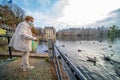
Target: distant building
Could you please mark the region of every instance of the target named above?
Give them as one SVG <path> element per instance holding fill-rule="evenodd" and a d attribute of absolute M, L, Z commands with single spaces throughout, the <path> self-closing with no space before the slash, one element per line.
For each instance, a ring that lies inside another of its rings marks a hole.
<path fill-rule="evenodd" d="M 44 40 L 48 41 L 48 39 L 52 39 L 54 42 L 56 39 L 56 32 L 55 28 L 51 27 L 45 27 L 43 30 L 43 34 Z"/>
<path fill-rule="evenodd" d="M 108 30 L 110 30 L 106 27 L 102 27 L 94 28 L 87 28 L 81 27 L 83 28 L 71 28 L 67 29 L 59 30 L 57 33 L 58 36 L 62 35 L 63 36 L 95 36 L 98 37 L 96 36 L 107 35 L 108 34 Z"/>

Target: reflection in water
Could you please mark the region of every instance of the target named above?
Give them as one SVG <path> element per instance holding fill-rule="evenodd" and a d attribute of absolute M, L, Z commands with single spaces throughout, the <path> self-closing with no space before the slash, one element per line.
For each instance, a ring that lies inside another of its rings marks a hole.
<path fill-rule="evenodd" d="M 104 36 L 100 37 L 89 36 L 79 36 L 81 37 L 73 36 L 62 36 L 57 38 L 56 44 L 61 51 L 62 52 L 70 59 L 73 64 L 77 66 L 80 70 L 82 70 L 84 75 L 86 75 L 87 79 L 90 80 L 120 80 L 120 49 L 120 38 L 114 38 L 114 41 L 111 41 L 108 37 Z M 88 57 L 92 59 L 94 59 L 95 56 L 97 61 L 95 67 L 94 64 L 88 61 Z M 110 59 L 109 61 L 104 60 L 107 58 L 111 58 Z M 64 48 L 63 46 L 64 44 Z"/>
<path fill-rule="evenodd" d="M 110 41 L 114 43 L 114 41 L 117 37 L 114 36 L 116 35 L 110 35 L 108 36 L 110 40 Z"/>
<path fill-rule="evenodd" d="M 89 41 L 90 40 L 95 40 L 100 41 L 104 40 L 104 38 L 108 37 L 105 35 L 103 36 L 59 36 L 58 35 L 57 40 L 62 41 L 78 41 L 85 40 Z"/>
<path fill-rule="evenodd" d="M 48 49 L 48 43 L 46 42 L 40 42 L 37 47 L 36 52 L 37 53 L 47 53 Z"/>
<path fill-rule="evenodd" d="M 112 39 L 112 42 L 110 36 L 109 38 L 105 35 L 103 36 L 59 36 L 57 37 L 57 41 L 67 42 L 68 41 L 75 42 L 73 41 L 100 41 L 98 42 L 106 41 L 110 44 L 108 45 L 119 44 L 120 44 L 120 43 L 118 42 L 119 38 L 116 38 Z M 48 51 L 48 46 L 47 42 L 40 42 L 37 47 L 36 52 L 37 53 L 44 53 Z M 93 42 L 93 43 L 94 43 L 95 42 Z"/>

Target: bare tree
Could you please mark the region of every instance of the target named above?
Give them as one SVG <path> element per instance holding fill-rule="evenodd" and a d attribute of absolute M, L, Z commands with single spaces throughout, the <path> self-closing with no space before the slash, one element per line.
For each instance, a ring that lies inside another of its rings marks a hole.
<path fill-rule="evenodd" d="M 0 4 L 0 27 L 5 28 L 3 29 L 9 30 L 10 28 L 11 27 L 15 29 L 16 25 L 20 22 L 23 21 L 24 15 L 25 15 L 24 10 L 17 5 L 12 3 L 10 4 L 8 4 L 6 0 L 3 0 L 2 4 Z"/>
<path fill-rule="evenodd" d="M 15 16 L 16 21 L 16 25 L 17 24 L 22 21 L 23 21 L 25 14 L 24 10 L 17 5 L 16 4 L 12 4 L 14 5 L 10 6 L 11 9 L 16 17 Z"/>

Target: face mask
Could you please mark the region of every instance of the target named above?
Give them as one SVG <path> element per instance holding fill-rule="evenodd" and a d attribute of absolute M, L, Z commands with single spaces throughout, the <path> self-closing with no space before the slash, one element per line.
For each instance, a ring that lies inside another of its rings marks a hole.
<path fill-rule="evenodd" d="M 29 21 L 28 22 L 29 26 L 32 27 L 34 26 L 33 22 Z"/>

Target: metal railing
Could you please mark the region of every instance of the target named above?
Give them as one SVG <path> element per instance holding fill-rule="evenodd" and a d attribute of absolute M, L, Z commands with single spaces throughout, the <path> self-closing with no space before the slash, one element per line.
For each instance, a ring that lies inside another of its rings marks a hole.
<path fill-rule="evenodd" d="M 60 55 L 64 60 L 67 65 L 70 69 L 73 75 L 76 79 L 77 80 L 86 80 L 86 79 L 82 73 L 73 65 L 67 57 L 63 55 L 61 51 L 58 49 L 56 45 L 55 46 L 55 47 L 58 51 Z"/>
<path fill-rule="evenodd" d="M 55 66 L 57 75 L 58 76 L 58 80 L 62 80 L 62 75 L 60 74 L 62 74 L 60 70 L 60 66 L 59 61 L 61 61 L 57 58 L 60 58 L 65 61 L 63 62 L 65 63 L 61 62 L 63 66 L 66 65 L 67 65 L 67 66 L 70 70 L 71 71 L 66 71 L 67 74 L 69 74 L 69 72 L 72 74 L 68 75 L 67 75 L 70 80 L 87 80 L 85 76 L 77 69 L 79 68 L 76 68 L 76 66 L 72 64 L 70 60 L 69 61 L 68 57 L 65 56 L 58 48 L 52 41 L 53 40 L 48 40 L 48 52 L 50 61 L 54 61 Z M 57 53 L 58 51 L 58 55 Z M 72 76 L 74 77 L 71 77 Z"/>
<path fill-rule="evenodd" d="M 48 42 L 48 46 L 49 60 L 53 62 L 54 62 L 55 72 L 56 70 L 57 78 L 58 80 L 62 80 L 62 76 L 60 70 L 59 62 L 56 54 L 54 48 L 54 42 L 53 44 L 52 39 L 49 39 Z"/>
<path fill-rule="evenodd" d="M 10 39 L 12 36 L 7 34 L 5 35 L 0 35 L 0 37 L 6 37 L 8 41 L 8 48 L 9 54 L 9 58 L 12 59 L 12 54 L 11 47 L 9 47 Z"/>
<path fill-rule="evenodd" d="M 59 53 L 61 57 L 61 59 L 62 57 L 64 61 L 69 68 L 71 70 L 72 74 L 76 80 L 87 80 L 83 74 L 75 67 L 76 66 L 72 64 L 68 58 L 64 55 L 63 54 L 57 47 L 58 46 L 54 45 L 57 50 Z M 71 76 L 70 74 L 69 76 Z M 71 80 L 72 80 L 72 79 L 71 78 Z"/>
<path fill-rule="evenodd" d="M 54 46 L 54 42 L 53 45 L 53 50 L 55 61 L 56 65 L 56 69 L 58 77 L 59 80 L 62 80 L 62 75 L 61 74 L 59 61 L 57 56 L 55 52 Z"/>

